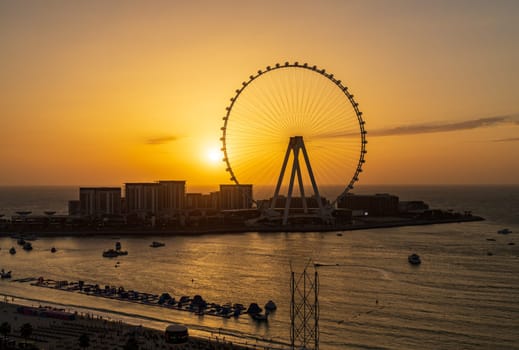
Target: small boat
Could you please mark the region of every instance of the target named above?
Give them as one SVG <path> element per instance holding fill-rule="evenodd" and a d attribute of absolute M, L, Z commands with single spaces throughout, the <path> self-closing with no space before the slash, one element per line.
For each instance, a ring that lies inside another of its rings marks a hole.
<path fill-rule="evenodd" d="M 29 242 L 25 242 L 24 246 L 23 244 L 23 249 L 27 251 L 29 251 L 33 249 L 32 244 Z"/>
<path fill-rule="evenodd" d="M 263 322 L 268 321 L 268 310 L 265 314 L 259 313 L 250 314 L 250 315 L 253 319 L 257 321 L 261 321 Z"/>
<path fill-rule="evenodd" d="M 269 300 L 265 305 L 264 307 L 266 309 L 264 310 L 273 311 L 277 309 L 277 305 L 271 300 Z"/>
<path fill-rule="evenodd" d="M 52 252 L 50 253 L 54 253 L 58 250 L 54 247 L 52 247 L 50 251 Z"/>
<path fill-rule="evenodd" d="M 153 241 L 151 245 L 150 243 L 150 247 L 154 247 L 154 248 L 158 247 L 162 247 L 165 246 L 165 243 L 154 241 Z"/>
<path fill-rule="evenodd" d="M 417 265 L 421 264 L 421 260 L 419 255 L 414 253 L 408 256 L 408 262 L 413 265 Z"/>
<path fill-rule="evenodd" d="M 103 252 L 102 255 L 103 257 L 107 257 L 111 258 L 114 257 L 118 257 L 119 255 L 119 254 L 116 250 L 112 249 L 110 249 L 108 250 Z"/>
<path fill-rule="evenodd" d="M 498 234 L 508 234 L 513 232 L 510 229 L 506 228 L 502 229 L 497 231 Z"/>
<path fill-rule="evenodd" d="M 123 255 L 128 255 L 128 252 L 126 251 L 119 251 L 112 249 L 111 249 L 104 251 L 102 254 L 103 257 L 114 258 L 112 257 L 117 257 Z"/>
<path fill-rule="evenodd" d="M 0 274 L 0 278 L 2 279 L 6 279 L 11 278 L 11 271 L 4 271 L 4 269 L 1 269 Z"/>
<path fill-rule="evenodd" d="M 16 254 L 16 249 L 13 247 L 11 247 L 9 251 L 9 253 L 13 255 Z"/>

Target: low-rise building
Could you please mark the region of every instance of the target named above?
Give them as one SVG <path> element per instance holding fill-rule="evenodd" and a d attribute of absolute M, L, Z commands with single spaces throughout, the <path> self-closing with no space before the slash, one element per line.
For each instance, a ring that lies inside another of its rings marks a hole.
<path fill-rule="evenodd" d="M 338 200 L 337 205 L 338 208 L 345 208 L 350 209 L 353 211 L 357 211 L 362 210 L 366 216 L 396 216 L 399 212 L 399 197 L 385 193 L 384 194 L 366 195 L 347 194 L 342 198 Z"/>

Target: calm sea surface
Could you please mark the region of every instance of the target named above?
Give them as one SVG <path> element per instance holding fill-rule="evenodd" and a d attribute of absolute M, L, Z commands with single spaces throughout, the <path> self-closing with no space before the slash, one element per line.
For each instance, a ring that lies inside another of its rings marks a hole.
<path fill-rule="evenodd" d="M 283 343 L 289 343 L 290 266 L 297 270 L 309 260 L 338 265 L 319 267 L 320 289 L 320 337 L 322 349 L 519 349 L 519 186 L 456 186 L 444 187 L 364 186 L 357 193 L 389 192 L 400 196 L 401 200 L 424 200 L 435 208 L 469 210 L 488 219 L 482 222 L 394 228 L 345 232 L 339 237 L 336 232 L 322 233 L 254 233 L 167 237 L 148 236 L 142 237 L 40 238 L 33 242 L 34 251 L 27 252 L 20 249 L 12 257 L 7 250 L 17 242 L 10 237 L 0 237 L 0 267 L 13 272 L 13 279 L 43 276 L 47 278 L 110 285 L 157 294 L 167 292 L 175 296 L 201 294 L 209 302 L 250 304 L 257 301 L 262 307 L 270 298 L 279 305 L 266 324 L 255 323 L 247 315 L 227 319 L 117 301 L 31 286 L 27 283 L 0 281 L 0 293 L 25 299 L 29 303 L 53 303 L 162 329 L 168 322 L 181 322 L 200 334 L 220 333 L 230 338 L 234 335 L 253 343 L 260 337 Z M 0 214 L 10 215 L 18 210 L 30 210 L 37 214 L 50 209 L 65 213 L 68 199 L 77 199 L 78 188 L 59 187 L 25 188 L 0 188 Z M 100 252 L 113 246 L 118 240 L 129 254 L 115 260 L 103 258 Z M 413 252 L 420 254 L 423 263 L 418 267 L 409 266 L 407 256 Z M 166 242 L 166 247 L 153 249 L 148 246 L 154 240 Z M 514 233 L 500 236 L 496 231 L 506 227 Z M 59 249 L 54 255 L 49 252 L 52 245 Z M 120 267 L 115 268 L 115 261 L 120 261 Z"/>

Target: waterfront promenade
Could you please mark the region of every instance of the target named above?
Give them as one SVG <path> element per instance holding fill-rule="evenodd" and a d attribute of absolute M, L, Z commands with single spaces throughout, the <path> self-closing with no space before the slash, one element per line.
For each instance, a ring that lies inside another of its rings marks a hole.
<path fill-rule="evenodd" d="M 165 342 L 163 331 L 144 327 L 126 324 L 120 321 L 104 319 L 100 316 L 92 314 L 76 314 L 74 320 L 65 320 L 53 318 L 25 315 L 17 312 L 17 308 L 22 306 L 11 302 L 11 298 L 5 297 L 0 303 L 0 324 L 6 322 L 11 326 L 11 330 L 4 342 L 18 348 L 19 344 L 31 344 L 32 348 L 48 350 L 57 349 L 81 349 L 79 339 L 84 333 L 89 337 L 89 348 L 104 350 L 120 349 L 135 339 L 139 349 L 190 350 L 202 349 L 227 350 L 244 350 L 253 348 L 234 343 L 218 335 L 213 335 L 207 338 L 202 338 L 190 336 L 188 342 L 183 344 L 170 344 Z M 24 338 L 21 333 L 21 326 L 28 323 L 32 326 L 32 331 L 29 337 Z"/>

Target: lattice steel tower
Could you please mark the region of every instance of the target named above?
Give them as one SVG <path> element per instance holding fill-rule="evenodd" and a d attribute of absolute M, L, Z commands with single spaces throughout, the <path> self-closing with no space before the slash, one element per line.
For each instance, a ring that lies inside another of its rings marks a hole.
<path fill-rule="evenodd" d="M 313 277 L 307 270 L 308 264 L 300 275 L 296 276 L 295 272 L 291 270 L 291 332 L 290 336 L 291 340 L 291 349 L 319 350 L 319 304 L 318 299 L 319 285 L 318 272 L 315 270 Z"/>

